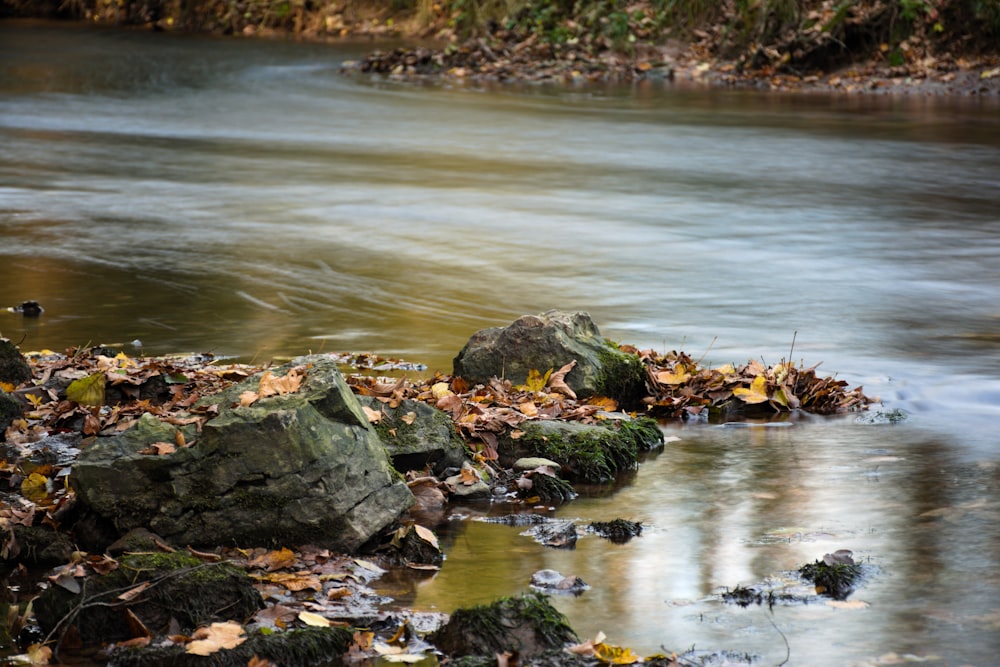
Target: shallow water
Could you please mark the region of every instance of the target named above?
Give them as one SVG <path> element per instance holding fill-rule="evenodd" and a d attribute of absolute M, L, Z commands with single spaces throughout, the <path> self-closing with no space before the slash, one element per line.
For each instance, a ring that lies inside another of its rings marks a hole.
<path fill-rule="evenodd" d="M 469 521 L 448 523 L 446 567 L 402 598 L 420 608 L 445 610 L 525 590 L 530 573 L 544 566 L 579 575 L 594 587 L 579 598 L 556 600 L 583 636 L 604 629 L 611 641 L 642 651 L 723 648 L 758 653 L 770 664 L 782 660 L 787 636 L 794 665 L 859 664 L 890 652 L 940 656 L 943 664 L 992 665 L 1000 648 L 997 473 L 1000 379 L 1000 107 L 985 100 L 793 97 L 641 86 L 635 88 L 491 90 L 381 83 L 339 75 L 339 64 L 368 48 L 121 32 L 62 25 L 0 22 L 0 306 L 36 298 L 47 310 L 37 321 L 0 312 L 0 331 L 27 350 L 136 340 L 145 354 L 198 350 L 259 360 L 314 351 L 374 350 L 450 372 L 451 359 L 475 330 L 555 307 L 590 311 L 605 336 L 642 347 L 685 350 L 711 364 L 791 358 L 820 366 L 911 415 L 902 426 L 864 426 L 849 418 L 800 420 L 789 428 L 664 427 L 682 438 L 648 460 L 620 488 L 566 504 L 557 515 L 589 521 L 621 517 L 644 521 L 644 535 L 621 547 L 587 536 L 573 552 L 543 549 L 513 528 Z M 863 610 L 822 606 L 728 609 L 709 596 L 727 586 L 751 584 L 840 548 L 850 548 L 879 571 L 853 597 L 871 604 Z"/>

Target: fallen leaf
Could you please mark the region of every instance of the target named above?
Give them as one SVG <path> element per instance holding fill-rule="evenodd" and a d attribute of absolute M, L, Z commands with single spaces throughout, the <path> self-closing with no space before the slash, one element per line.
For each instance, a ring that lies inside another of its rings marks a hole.
<path fill-rule="evenodd" d="M 757 404 L 765 402 L 769 400 L 767 390 L 767 379 L 762 375 L 757 375 L 751 384 L 750 388 L 739 387 L 733 390 L 733 394 L 748 404 Z"/>
<path fill-rule="evenodd" d="M 412 411 L 407 413 L 401 417 L 401 421 L 402 421 L 408 425 L 412 425 L 414 422 L 417 416 L 415 412 Z"/>
<path fill-rule="evenodd" d="M 565 377 L 577 364 L 577 360 L 572 360 L 570 363 L 565 365 L 555 372 L 550 374 L 547 385 L 551 390 L 558 392 L 575 400 L 577 397 L 575 393 L 565 382 Z"/>
<path fill-rule="evenodd" d="M 434 397 L 439 400 L 447 396 L 454 395 L 446 382 L 438 382 L 431 386 L 431 392 Z"/>
<path fill-rule="evenodd" d="M 429 529 L 418 524 L 414 524 L 414 529 L 419 537 L 426 542 L 432 545 L 436 549 L 440 550 L 438 540 L 435 534 Z"/>
<path fill-rule="evenodd" d="M 103 406 L 105 398 L 105 392 L 106 376 L 102 371 L 73 381 L 66 389 L 66 396 L 68 400 L 74 401 L 82 405 L 95 406 Z"/>
<path fill-rule="evenodd" d="M 542 391 L 547 385 L 549 379 L 552 373 L 552 369 L 550 369 L 543 375 L 536 369 L 530 369 L 527 376 L 524 387 L 529 391 L 535 393 Z"/>
<path fill-rule="evenodd" d="M 381 411 L 377 411 L 367 406 L 362 406 L 362 410 L 363 410 L 367 418 L 370 423 L 377 423 L 382 420 L 382 415 Z"/>
<path fill-rule="evenodd" d="M 168 455 L 176 452 L 176 447 L 174 444 L 165 442 L 155 442 L 137 452 L 141 454 L 152 455 Z"/>
<path fill-rule="evenodd" d="M 260 396 L 257 392 L 249 391 L 249 390 L 241 393 L 239 399 L 241 407 L 248 407 L 258 400 L 259 400 Z"/>
<path fill-rule="evenodd" d="M 298 614 L 298 619 L 300 620 L 308 626 L 315 627 L 331 627 L 331 621 L 325 617 L 315 613 L 306 611 L 303 611 Z"/>
<path fill-rule="evenodd" d="M 213 623 L 208 627 L 197 628 L 193 636 L 194 640 L 188 644 L 185 650 L 187 654 L 206 656 L 211 655 L 223 649 L 232 649 L 246 641 L 247 637 L 242 626 L 237 623 L 231 621 Z"/>

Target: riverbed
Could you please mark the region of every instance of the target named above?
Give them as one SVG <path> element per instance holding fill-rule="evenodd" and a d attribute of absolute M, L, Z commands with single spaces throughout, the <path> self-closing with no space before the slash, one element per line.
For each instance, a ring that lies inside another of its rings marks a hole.
<path fill-rule="evenodd" d="M 1000 471 L 1000 106 L 991 100 L 779 95 L 676 87 L 654 81 L 632 86 L 519 88 L 405 84 L 343 75 L 339 66 L 373 47 L 368 43 L 332 45 L 200 37 L 44 23 L 2 22 L 0 26 L 0 307 L 36 299 L 46 310 L 37 320 L 0 311 L 0 332 L 29 350 L 118 342 L 128 354 L 199 352 L 256 362 L 321 351 L 373 351 L 450 372 L 452 359 L 473 331 L 553 308 L 589 311 L 605 336 L 643 348 L 685 350 L 708 365 L 789 359 L 839 377 L 909 415 L 901 425 L 858 424 L 853 416 L 793 419 L 784 426 L 664 423 L 665 434 L 679 437 L 612 488 L 594 489 L 550 514 L 586 522 L 620 517 L 643 522 L 643 536 L 621 546 L 587 535 L 574 550 L 546 549 L 511 527 L 474 521 L 487 508 L 460 508 L 441 531 L 447 559 L 441 571 L 398 593 L 401 604 L 439 612 L 525 590 L 532 571 L 547 567 L 580 576 L 592 586 L 584 595 L 554 600 L 583 636 L 599 631 L 642 654 L 695 647 L 750 652 L 767 664 L 825 665 L 872 664 L 892 653 L 932 658 L 931 664 L 994 665 L 1000 645 Z M 718 602 L 719 591 L 764 580 L 841 548 L 850 548 L 874 573 L 851 598 L 865 604 L 841 609 L 824 604 L 738 609 Z"/>

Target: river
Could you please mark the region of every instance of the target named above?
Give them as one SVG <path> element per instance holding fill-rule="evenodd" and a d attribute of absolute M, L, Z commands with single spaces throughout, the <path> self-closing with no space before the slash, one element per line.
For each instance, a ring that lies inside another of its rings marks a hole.
<path fill-rule="evenodd" d="M 792 96 L 660 86 L 493 89 L 454 85 L 409 85 L 342 75 L 339 65 L 371 48 L 369 44 L 330 45 L 156 34 L 44 23 L 4 22 L 0 24 L 0 307 L 37 299 L 46 310 L 38 320 L 0 311 L 0 331 L 27 350 L 122 342 L 131 355 L 194 351 L 259 361 L 318 351 L 375 351 L 450 372 L 451 360 L 473 331 L 553 308 L 589 311 L 606 337 L 645 348 L 685 350 L 708 365 L 791 358 L 846 380 L 909 415 L 901 425 L 864 425 L 850 417 L 798 419 L 789 427 L 664 424 L 665 433 L 678 437 L 615 488 L 585 495 L 553 513 L 584 522 L 622 517 L 643 522 L 643 535 L 623 546 L 586 535 L 572 551 L 545 549 L 508 527 L 455 518 L 441 530 L 448 557 L 442 570 L 399 595 L 418 609 L 446 611 L 525 590 L 530 573 L 545 566 L 580 576 L 593 587 L 580 597 L 554 599 L 582 636 L 604 630 L 609 641 L 648 655 L 661 650 L 725 649 L 756 654 L 764 664 L 818 665 L 885 664 L 907 653 L 940 665 L 996 665 L 1000 642 L 1000 104 L 978 99 Z M 743 609 L 722 605 L 714 595 L 728 587 L 754 584 L 840 548 L 850 548 L 873 572 L 844 609 L 818 604 Z"/>

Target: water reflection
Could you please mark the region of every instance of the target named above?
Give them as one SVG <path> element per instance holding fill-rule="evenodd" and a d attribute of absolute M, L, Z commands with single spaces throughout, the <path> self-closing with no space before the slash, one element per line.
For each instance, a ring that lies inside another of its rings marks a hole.
<path fill-rule="evenodd" d="M 565 518 L 642 520 L 643 537 L 620 547 L 589 536 L 573 551 L 544 550 L 508 526 L 451 521 L 441 535 L 449 557 L 439 575 L 416 583 L 408 601 L 443 610 L 523 590 L 533 570 L 548 568 L 579 575 L 594 587 L 581 597 L 557 600 L 584 636 L 601 630 L 642 652 L 699 647 L 740 648 L 780 663 L 785 651 L 764 609 L 731 610 L 706 597 L 726 586 L 749 584 L 846 546 L 881 569 L 859 594 L 871 607 L 839 611 L 820 605 L 776 609 L 772 619 L 788 638 L 797 664 L 841 665 L 894 651 L 944 655 L 948 663 L 990 664 L 997 649 L 997 520 L 996 423 L 1000 416 L 1000 274 L 1000 224 L 994 199 L 1000 185 L 1000 115 L 990 101 L 797 97 L 644 88 L 561 91 L 458 90 L 359 81 L 336 75 L 337 65 L 363 48 L 196 38 L 0 22 L 0 306 L 36 298 L 47 310 L 37 321 L 0 312 L 0 331 L 31 349 L 141 339 L 147 354 L 194 350 L 260 360 L 312 351 L 370 349 L 450 371 L 452 358 L 474 330 L 554 307 L 588 310 L 607 336 L 644 347 L 687 350 L 711 364 L 786 357 L 795 335 L 794 358 L 855 383 L 912 414 L 904 426 L 865 427 L 846 420 L 803 420 L 783 429 L 692 427 L 616 490 L 581 498 L 556 512 Z"/>

